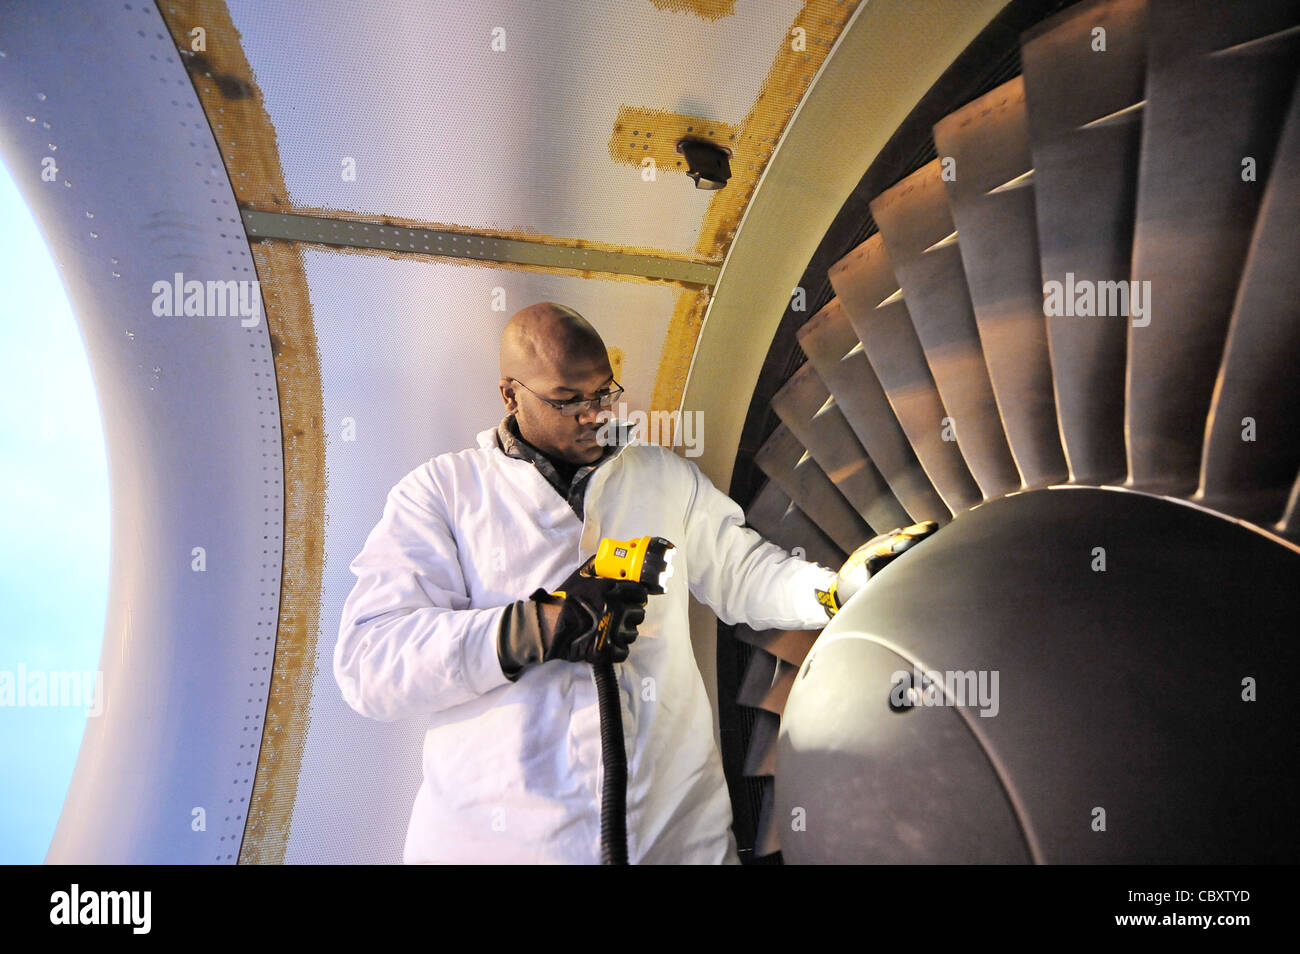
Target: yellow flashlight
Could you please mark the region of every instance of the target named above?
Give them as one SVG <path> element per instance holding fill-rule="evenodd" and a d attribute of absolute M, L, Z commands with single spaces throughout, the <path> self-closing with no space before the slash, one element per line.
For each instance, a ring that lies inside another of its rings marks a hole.
<path fill-rule="evenodd" d="M 628 580 L 640 583 L 651 593 L 660 594 L 666 591 L 667 582 L 673 573 L 672 559 L 675 548 L 672 543 L 661 537 L 647 536 L 625 541 L 602 538 L 592 564 L 593 575 L 614 580 Z"/>

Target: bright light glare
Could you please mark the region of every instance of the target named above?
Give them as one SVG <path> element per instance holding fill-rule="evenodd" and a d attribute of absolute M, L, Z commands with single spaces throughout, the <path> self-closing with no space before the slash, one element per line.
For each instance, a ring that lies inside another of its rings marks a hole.
<path fill-rule="evenodd" d="M 5 617 L 0 642 L 0 864 L 43 863 L 67 790 L 88 719 L 84 705 L 41 703 L 37 694 L 71 674 L 93 674 L 99 667 L 108 591 L 109 533 L 108 475 L 101 417 L 84 345 L 56 266 L 24 200 L 6 169 L 0 164 L 0 402 L 0 501 L 0 601 Z"/>

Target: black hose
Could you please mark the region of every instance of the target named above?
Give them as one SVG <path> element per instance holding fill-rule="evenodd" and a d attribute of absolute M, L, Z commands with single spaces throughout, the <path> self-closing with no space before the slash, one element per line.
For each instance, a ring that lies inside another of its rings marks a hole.
<path fill-rule="evenodd" d="M 626 822 L 627 763 L 619 688 L 611 659 L 606 659 L 593 664 L 599 707 L 603 776 L 601 806 L 601 860 L 604 865 L 628 865 Z"/>

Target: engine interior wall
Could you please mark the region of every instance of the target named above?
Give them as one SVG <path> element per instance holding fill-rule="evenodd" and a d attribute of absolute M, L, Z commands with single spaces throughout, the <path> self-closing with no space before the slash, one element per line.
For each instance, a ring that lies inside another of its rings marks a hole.
<path fill-rule="evenodd" d="M 156 8 L 134 4 L 96 5 L 73 17 L 54 17 L 39 3 L 5 8 L 0 148 L 56 259 L 83 334 L 102 408 L 110 467 L 112 518 L 110 594 L 102 658 L 105 712 L 90 721 L 48 861 L 233 862 L 238 854 L 259 747 L 275 640 L 283 521 L 279 414 L 268 329 L 259 303 L 256 323 L 236 315 L 166 314 L 185 303 L 160 300 L 155 283 L 257 280 L 234 198 L 210 131 Z M 58 173 L 43 179 L 47 156 Z"/>

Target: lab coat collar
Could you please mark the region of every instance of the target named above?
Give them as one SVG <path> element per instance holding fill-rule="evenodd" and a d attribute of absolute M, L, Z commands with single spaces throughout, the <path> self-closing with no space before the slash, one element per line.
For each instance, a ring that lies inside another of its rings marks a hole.
<path fill-rule="evenodd" d="M 628 445 L 641 442 L 635 431 L 635 424 L 624 421 L 612 422 L 610 432 L 614 440 L 613 451 L 598 461 L 598 470 L 611 460 L 619 456 Z M 486 429 L 478 433 L 476 439 L 478 446 L 484 449 L 495 450 L 505 456 L 498 444 L 497 437 L 498 425 Z"/>

